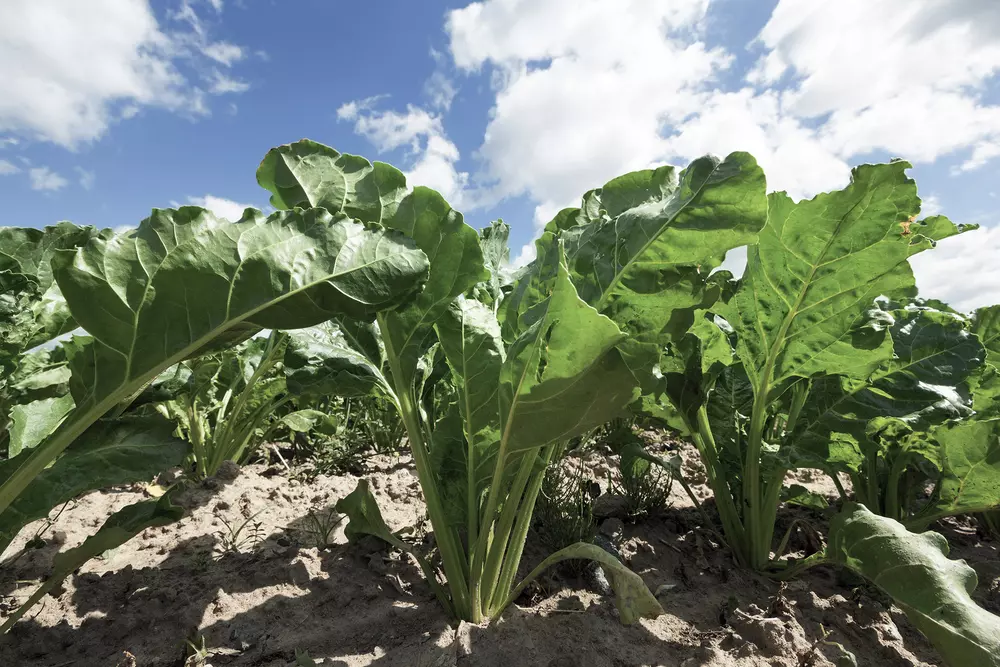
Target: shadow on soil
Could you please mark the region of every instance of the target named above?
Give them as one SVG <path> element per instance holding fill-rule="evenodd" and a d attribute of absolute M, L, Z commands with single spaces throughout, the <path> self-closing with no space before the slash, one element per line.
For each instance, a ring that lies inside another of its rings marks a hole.
<path fill-rule="evenodd" d="M 723 652 L 734 658 L 800 655 L 804 665 L 829 665 L 840 650 L 818 641 L 824 634 L 854 653 L 861 667 L 907 665 L 913 662 L 891 646 L 893 639 L 923 663 L 939 663 L 931 646 L 873 589 L 830 568 L 816 568 L 786 586 L 736 567 L 692 509 L 672 509 L 642 524 L 626 528 L 624 550 L 630 565 L 658 595 L 668 615 L 656 620 L 655 635 L 646 622 L 627 627 L 619 624 L 612 599 L 587 593 L 581 580 L 561 570 L 549 573 L 489 629 L 465 624 L 453 629 L 413 563 L 376 547 L 338 546 L 325 550 L 303 547 L 315 524 L 307 515 L 266 538 L 253 553 L 219 554 L 218 537 L 206 534 L 177 544 L 158 567 L 75 575 L 72 600 L 79 615 L 88 614 L 81 626 L 42 627 L 29 618 L 20 622 L 0 645 L 0 665 L 116 667 L 124 650 L 133 654 L 139 667 L 179 667 L 185 664 L 189 640 L 210 648 L 209 664 L 262 667 L 293 665 L 296 649 L 307 651 L 325 667 L 368 664 L 386 667 L 502 666 L 595 667 L 716 663 Z M 967 558 L 974 567 L 996 567 L 996 546 L 948 535 L 958 541 L 953 555 Z M 979 590 L 979 602 L 995 611 L 1000 604 L 1000 592 Z M 526 569 L 545 555 L 529 542 Z M 792 549 L 807 549 L 809 545 L 795 537 Z"/>

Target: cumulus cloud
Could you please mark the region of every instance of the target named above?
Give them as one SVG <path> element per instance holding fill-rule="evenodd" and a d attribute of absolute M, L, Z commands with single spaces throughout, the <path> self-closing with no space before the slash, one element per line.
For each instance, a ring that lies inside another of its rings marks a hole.
<path fill-rule="evenodd" d="M 715 46 L 706 38 L 710 0 L 680 0 L 668 3 L 622 0 L 611 13 L 600 0 L 483 0 L 450 12 L 445 22 L 454 66 L 469 73 L 488 72 L 495 96 L 488 126 L 478 152 L 496 198 L 526 194 L 535 204 L 535 231 L 563 206 L 575 204 L 582 193 L 623 172 L 669 162 L 678 165 L 705 153 L 753 152 L 766 171 L 770 190 L 785 190 L 798 199 L 847 184 L 851 166 L 877 150 L 927 164 L 948 156 L 956 160 L 955 173 L 979 168 L 1000 155 L 1000 107 L 987 101 L 986 90 L 1000 68 L 1000 4 L 981 0 L 837 0 L 780 0 L 751 47 L 762 54 L 739 82 L 732 71 L 738 57 L 751 53 Z M 935 251 L 917 265 L 921 286 L 933 284 L 955 251 Z M 1000 280 L 985 271 L 981 282 L 1000 294 Z M 972 234 L 948 242 L 953 249 L 971 242 Z M 534 254 L 530 243 L 520 251 L 519 261 L 527 261 Z M 996 232 L 991 231 L 978 242 L 989 248 Z M 731 265 L 741 271 L 740 254 L 735 252 Z M 931 197 L 924 212 L 940 205 Z M 954 297 L 967 303 L 966 291 Z"/>
<path fill-rule="evenodd" d="M 345 103 L 339 108 L 337 114 L 340 120 L 353 122 L 355 132 L 363 136 L 373 143 L 377 151 L 386 152 L 400 148 L 407 148 L 409 167 L 406 171 L 407 182 L 409 186 L 420 185 L 430 187 L 440 192 L 451 205 L 457 208 L 467 208 L 475 205 L 468 188 L 468 173 L 459 171 L 456 166 L 461 157 L 457 146 L 446 136 L 441 117 L 419 107 L 408 105 L 405 112 L 375 110 L 379 97 Z"/>
<path fill-rule="evenodd" d="M 90 190 L 94 187 L 96 180 L 96 172 L 92 170 L 87 170 L 81 167 L 76 167 L 75 169 L 79 177 L 79 185 L 85 190 Z"/>
<path fill-rule="evenodd" d="M 85 3 L 56 0 L 8 0 L 0 4 L 0 131 L 24 135 L 70 147 L 100 138 L 112 123 L 134 116 L 143 107 L 156 107 L 190 115 L 207 114 L 206 93 L 199 75 L 185 73 L 183 69 L 202 58 L 226 67 L 243 57 L 243 48 L 223 42 L 213 42 L 194 8 L 186 1 L 173 16 L 173 25 L 187 25 L 187 31 L 162 28 L 146 0 L 94 0 Z M 240 92 L 233 90 L 218 90 L 209 92 Z"/>
<path fill-rule="evenodd" d="M 59 174 L 44 166 L 31 168 L 28 172 L 32 189 L 38 191 L 57 191 L 68 185 L 68 180 Z"/>
<path fill-rule="evenodd" d="M 221 197 L 208 194 L 198 197 L 187 196 L 188 203 L 207 209 L 217 216 L 232 221 L 237 221 L 242 217 L 243 213 L 246 208 L 258 208 L 250 204 L 245 204 Z"/>
<path fill-rule="evenodd" d="M 18 173 L 21 169 L 8 160 L 4 159 L 0 159 L 0 176 L 5 175 L 9 175 Z"/>

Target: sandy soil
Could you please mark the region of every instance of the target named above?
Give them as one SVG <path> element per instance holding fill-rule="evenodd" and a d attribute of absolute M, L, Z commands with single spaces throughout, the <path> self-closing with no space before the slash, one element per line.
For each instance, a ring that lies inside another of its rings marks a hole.
<path fill-rule="evenodd" d="M 449 624 L 413 563 L 374 540 L 348 546 L 341 526 L 333 531 L 328 548 L 318 548 L 317 532 L 308 514 L 328 516 L 335 502 L 355 488 L 356 477 L 323 475 L 308 483 L 275 468 L 245 467 L 235 479 L 191 490 L 182 499 L 190 514 L 176 525 L 148 530 L 126 545 L 86 565 L 0 641 L 0 665 L 67 667 L 295 666 L 296 651 L 305 651 L 323 667 L 456 666 L 596 667 L 653 665 L 822 667 L 837 664 L 840 644 L 855 655 L 859 666 L 938 665 L 936 653 L 897 609 L 872 588 L 831 568 L 817 568 L 785 586 L 739 568 L 702 525 L 697 512 L 675 483 L 671 508 L 639 524 L 626 526 L 621 551 L 627 562 L 657 594 L 667 614 L 626 627 L 619 624 L 613 602 L 567 571 L 553 571 L 489 627 Z M 26 528 L 0 567 L 0 617 L 18 604 L 47 573 L 56 550 L 79 543 L 113 511 L 147 495 L 142 488 L 89 494 L 68 507 L 53 524 L 46 547 L 20 552 L 38 526 Z M 418 484 L 407 459 L 375 458 L 368 475 L 388 524 L 395 530 L 411 525 L 419 536 L 427 530 Z M 945 525 L 955 556 L 965 558 L 980 574 L 979 603 L 1000 612 L 1000 562 L 996 545 L 983 541 L 967 525 Z M 804 471 L 796 478 L 811 488 L 832 495 L 832 485 L 820 475 Z M 600 478 L 611 462 L 595 453 L 580 461 Z M 779 531 L 796 516 L 826 523 L 819 515 L 795 509 L 781 514 Z M 235 553 L 225 535 L 251 516 Z M 545 555 L 538 545 L 529 543 L 525 569 Z M 189 659 L 188 641 L 208 649 L 205 660 Z M 698 464 L 686 457 L 691 479 L 699 479 Z M 810 549 L 809 539 L 794 539 L 794 549 Z M 696 495 L 708 497 L 707 489 L 696 484 Z"/>

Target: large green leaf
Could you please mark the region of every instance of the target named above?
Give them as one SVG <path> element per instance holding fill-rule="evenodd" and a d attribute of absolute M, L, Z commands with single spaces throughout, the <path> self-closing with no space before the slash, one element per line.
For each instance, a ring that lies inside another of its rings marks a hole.
<path fill-rule="evenodd" d="M 747 268 L 733 302 L 739 316 L 732 322 L 739 335 L 738 351 L 758 392 L 778 387 L 786 378 L 832 373 L 865 379 L 891 356 L 890 340 L 872 327 L 869 312 L 876 297 L 884 295 L 895 299 L 917 293 L 908 257 L 933 246 L 934 242 L 963 230 L 939 215 L 916 223 L 920 205 L 915 183 L 904 174 L 910 164 L 898 161 L 887 164 L 855 167 L 849 187 L 796 203 L 783 192 L 769 195 L 768 223 L 755 246 L 749 248 Z"/>
<path fill-rule="evenodd" d="M 962 561 L 948 560 L 948 543 L 939 533 L 911 533 L 896 521 L 875 515 L 862 505 L 848 503 L 832 521 L 829 536 L 828 557 L 864 576 L 886 592 L 939 651 L 946 663 L 955 667 L 1000 665 L 1000 618 L 977 606 L 970 596 L 977 583 L 976 572 Z"/>
<path fill-rule="evenodd" d="M 456 396 L 454 414 L 446 414 L 443 420 L 435 425 L 431 451 L 443 495 L 453 520 L 460 524 L 467 520 L 470 510 L 478 513 L 479 502 L 493 472 L 500 437 L 499 424 L 498 382 L 505 353 L 498 322 L 491 308 L 477 301 L 459 296 L 437 323 L 438 337 L 451 370 L 452 383 Z"/>
<path fill-rule="evenodd" d="M 945 425 L 934 429 L 932 436 L 939 446 L 938 450 L 941 473 L 937 496 L 932 505 L 926 508 L 917 518 L 920 524 L 943 516 L 982 511 L 1000 508 L 1000 418 L 981 420 L 969 420 Z"/>
<path fill-rule="evenodd" d="M 461 214 L 451 208 L 441 195 L 430 189 L 419 186 L 407 193 L 403 173 L 384 163 L 370 163 L 362 157 L 343 154 L 321 144 L 306 140 L 276 148 L 269 152 L 258 171 L 258 182 L 273 193 L 272 204 L 282 208 L 304 205 L 321 206 L 333 212 L 343 211 L 361 220 L 376 222 L 404 233 L 427 255 L 430 267 L 426 284 L 414 300 L 403 307 L 380 315 L 380 327 L 397 385 L 412 389 L 417 379 L 417 362 L 433 342 L 432 327 L 453 299 L 489 277 L 484 267 L 478 234 L 464 222 Z"/>
<path fill-rule="evenodd" d="M 974 407 L 979 418 L 1000 417 L 1000 305 L 978 309 L 973 316 L 972 330 L 979 338 L 986 350 L 986 365 L 974 382 Z"/>
<path fill-rule="evenodd" d="M 562 211 L 548 229 L 564 238 L 572 278 L 583 300 L 611 318 L 630 336 L 629 355 L 633 369 L 648 371 L 665 336 L 681 337 L 692 323 L 695 309 L 708 307 L 719 295 L 707 278 L 733 248 L 753 243 L 767 218 L 764 173 L 748 153 L 733 153 L 724 160 L 708 157 L 698 159 L 681 172 L 670 166 L 626 174 L 585 195 L 581 209 Z"/>
<path fill-rule="evenodd" d="M 272 193 L 271 202 L 276 209 L 323 207 L 333 213 L 342 212 L 355 219 L 367 222 L 382 222 L 393 214 L 406 193 L 405 176 L 391 165 L 379 162 L 371 163 L 363 157 L 340 153 L 332 148 L 310 140 L 301 140 L 294 143 L 280 146 L 268 152 L 257 171 L 258 183 Z"/>
<path fill-rule="evenodd" d="M 808 466 L 857 469 L 864 457 L 863 451 L 869 422 L 877 418 L 896 418 L 914 430 L 922 430 L 947 420 L 967 417 L 972 414 L 972 401 L 966 383 L 982 364 L 985 352 L 977 337 L 969 331 L 967 321 L 962 316 L 911 303 L 908 307 L 883 312 L 891 316 L 893 324 L 889 327 L 894 354 L 867 379 L 830 375 L 814 378 L 809 396 L 790 440 L 794 446 L 793 457 Z"/>
<path fill-rule="evenodd" d="M 526 291 L 517 327 L 522 333 L 509 345 L 499 378 L 499 421 L 504 451 L 514 451 L 538 448 L 579 435 L 616 417 L 638 394 L 637 382 L 616 348 L 626 337 L 614 322 L 583 301 L 576 292 L 559 244 L 546 253 L 545 260 L 555 266 L 535 273 L 530 279 L 532 284 Z"/>
<path fill-rule="evenodd" d="M 96 228 L 88 226 L 81 227 L 68 222 L 61 222 L 43 229 L 7 227 L 0 227 L 0 274 L 6 273 L 23 275 L 39 286 L 41 292 L 47 290 L 53 283 L 51 260 L 58 250 L 81 247 L 99 234 Z M 102 235 L 107 237 L 111 235 L 106 231 Z"/>
<path fill-rule="evenodd" d="M 187 443 L 173 436 L 174 424 L 160 417 L 142 417 L 98 422 L 77 439 L 56 462 L 39 474 L 18 498 L 0 514 L 0 554 L 25 524 L 46 516 L 51 508 L 68 501 L 87 491 L 150 479 L 163 470 L 181 464 L 190 449 Z M 31 454 L 30 450 L 0 464 L 0 478 L 5 478 Z"/>
<path fill-rule="evenodd" d="M 39 602 L 43 596 L 57 587 L 70 575 L 94 557 L 120 546 L 148 528 L 163 526 L 174 523 L 183 517 L 185 510 L 171 504 L 170 493 L 157 500 L 140 501 L 115 512 L 102 526 L 97 533 L 89 537 L 80 545 L 60 553 L 54 557 L 52 572 L 47 580 L 37 588 L 30 598 L 10 616 L 0 629 L 0 633 L 5 633 L 23 616 L 25 612 Z"/>
<path fill-rule="evenodd" d="M 10 440 L 8 446 L 8 457 L 13 458 L 19 455 L 22 451 L 34 448 L 58 426 L 74 406 L 73 398 L 68 395 L 40 399 L 26 404 L 13 405 L 10 415 Z"/>
<path fill-rule="evenodd" d="M 236 223 L 221 221 L 204 209 L 186 207 L 176 210 L 157 210 L 133 232 L 107 240 L 99 238 L 74 252 L 56 255 L 54 262 L 56 278 L 77 320 L 94 338 L 76 349 L 71 360 L 71 389 L 77 407 L 62 425 L 4 480 L 0 493 L 0 511 L 4 511 L 40 472 L 98 418 L 124 398 L 133 395 L 168 367 L 227 341 L 240 340 L 263 328 L 295 328 L 314 325 L 340 314 L 367 315 L 398 304 L 419 288 L 427 270 L 427 257 L 399 232 L 369 228 L 342 215 L 334 216 L 323 209 L 280 211 L 266 218 L 253 214 Z"/>
<path fill-rule="evenodd" d="M 380 356 L 377 343 L 378 333 L 374 324 L 345 321 L 329 321 L 323 324 L 290 332 L 288 345 L 285 352 L 284 367 L 289 391 L 296 395 L 318 395 L 361 396 L 368 395 L 378 387 L 387 387 L 387 382 L 382 373 Z"/>

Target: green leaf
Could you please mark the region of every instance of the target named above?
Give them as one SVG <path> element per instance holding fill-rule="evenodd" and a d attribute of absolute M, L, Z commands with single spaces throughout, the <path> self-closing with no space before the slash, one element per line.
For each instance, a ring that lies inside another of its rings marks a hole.
<path fill-rule="evenodd" d="M 637 382 L 615 347 L 626 338 L 615 323 L 584 302 L 578 295 L 562 257 L 561 245 L 547 255 L 556 268 L 537 273 L 525 295 L 525 308 L 518 319 L 520 334 L 509 347 L 499 375 L 500 428 L 506 452 L 533 449 L 579 435 L 616 417 L 638 394 Z"/>
<path fill-rule="evenodd" d="M 307 433 L 314 429 L 317 425 L 329 420 L 332 416 L 318 410 L 310 409 L 303 409 L 288 414 L 281 417 L 279 421 L 291 430 L 296 432 Z"/>
<path fill-rule="evenodd" d="M 480 243 L 485 266 L 488 271 L 489 278 L 477 286 L 477 298 L 490 305 L 496 311 L 503 298 L 505 290 L 510 286 L 514 279 L 513 271 L 510 266 L 510 250 L 508 244 L 510 227 L 499 218 L 480 231 Z"/>
<path fill-rule="evenodd" d="M 359 221 L 382 223 L 393 214 L 406 193 L 405 177 L 400 171 L 385 163 L 371 163 L 362 157 L 340 153 L 334 149 L 311 140 L 301 140 L 294 143 L 280 146 L 268 152 L 257 171 L 257 182 L 272 193 L 271 204 L 278 209 L 322 207 L 333 213 L 342 212 Z"/>
<path fill-rule="evenodd" d="M 915 222 L 920 205 L 915 183 L 904 175 L 909 163 L 897 161 L 888 164 L 859 166 L 852 171 L 852 182 L 847 188 L 796 203 L 783 192 L 769 195 L 768 223 L 755 246 L 749 247 L 747 269 L 733 300 L 739 318 L 732 322 L 739 335 L 738 352 L 758 393 L 763 388 L 769 391 L 791 376 L 808 377 L 832 372 L 855 378 L 866 378 L 891 356 L 891 344 L 879 327 L 872 328 L 868 312 L 877 296 L 897 298 L 915 295 L 916 289 L 908 258 L 943 238 L 965 230 L 938 216 Z"/>
<path fill-rule="evenodd" d="M 26 523 L 45 517 L 53 507 L 73 499 L 87 491 L 150 479 L 163 470 L 181 464 L 190 450 L 187 443 L 173 436 L 174 424 L 160 417 L 142 417 L 98 422 L 77 439 L 54 463 L 39 474 L 26 489 L 0 516 L 0 554 Z M 33 452 L 29 450 L 0 464 L 0 479 L 5 479 Z"/>
<path fill-rule="evenodd" d="M 522 581 L 509 597 L 510 602 L 514 600 L 528 583 L 535 579 L 544 570 L 561 561 L 575 559 L 585 559 L 597 562 L 604 571 L 615 594 L 615 605 L 619 612 L 620 620 L 624 625 L 631 625 L 641 618 L 656 618 L 665 613 L 661 606 L 645 584 L 640 576 L 630 570 L 615 557 L 603 549 L 593 544 L 578 542 L 555 553 L 544 560 Z"/>
<path fill-rule="evenodd" d="M 942 473 L 935 502 L 921 513 L 917 520 L 923 523 L 944 516 L 989 510 L 1000 507 L 1000 419 L 971 420 L 948 424 L 934 429 L 932 437 L 939 445 L 940 466 Z"/>
<path fill-rule="evenodd" d="M 22 451 L 34 448 L 59 425 L 74 406 L 73 398 L 68 395 L 41 399 L 27 404 L 13 406 L 10 415 L 10 440 L 8 446 L 8 458 L 13 458 L 19 455 Z"/>
<path fill-rule="evenodd" d="M 753 243 L 767 218 L 764 173 L 748 153 L 733 153 L 724 160 L 709 157 L 699 158 L 682 172 L 670 166 L 627 174 L 586 195 L 581 209 L 563 211 L 547 229 L 563 237 L 572 277 L 583 300 L 614 321 L 631 337 L 626 351 L 633 370 L 648 372 L 665 337 L 682 335 L 692 323 L 695 310 L 708 307 L 720 294 L 707 278 L 733 248 Z"/>
<path fill-rule="evenodd" d="M 258 182 L 273 193 L 272 203 L 279 208 L 303 205 L 322 206 L 333 212 L 342 211 L 361 220 L 375 222 L 404 233 L 427 255 L 430 267 L 427 281 L 422 291 L 406 306 L 380 316 L 381 332 L 389 355 L 396 364 L 394 384 L 412 389 L 417 379 L 417 362 L 433 342 L 432 327 L 453 299 L 489 277 L 484 267 L 478 234 L 464 222 L 461 214 L 453 210 L 438 192 L 419 186 L 407 193 L 403 173 L 384 163 L 370 163 L 362 157 L 343 154 L 321 144 L 306 140 L 274 149 L 267 154 L 258 172 Z"/>
<path fill-rule="evenodd" d="M 51 260 L 59 250 L 81 247 L 100 234 L 95 228 L 88 226 L 80 227 L 69 222 L 61 222 L 43 229 L 8 227 L 0 227 L 0 274 L 5 273 L 24 276 L 37 285 L 40 292 L 45 292 L 53 283 Z M 110 236 L 107 230 L 101 236 Z"/>
<path fill-rule="evenodd" d="M 77 406 L 71 416 L 0 486 L 0 511 L 7 508 L 36 475 L 94 421 L 126 397 L 133 396 L 168 367 L 213 347 L 243 339 L 263 328 L 295 328 L 315 325 L 338 314 L 367 315 L 401 303 L 418 288 L 428 268 L 425 255 L 398 232 L 370 229 L 339 214 L 336 218 L 323 209 L 280 211 L 266 218 L 252 215 L 237 223 L 221 221 L 202 208 L 186 207 L 176 210 L 156 210 L 136 231 L 109 239 L 94 239 L 84 248 L 55 256 L 55 276 L 77 320 L 95 339 L 73 349 L 71 390 Z"/>
<path fill-rule="evenodd" d="M 918 305 L 910 305 L 904 308 L 885 312 L 892 317 L 890 330 L 894 353 L 892 358 L 882 363 L 868 379 L 831 375 L 814 378 L 808 400 L 803 409 L 790 442 L 794 445 L 793 457 L 805 466 L 857 470 L 862 460 L 869 421 L 878 418 L 895 418 L 915 430 L 923 430 L 947 420 L 967 417 L 972 414 L 972 402 L 966 383 L 983 362 L 984 350 L 977 337 L 968 330 L 968 322 L 961 316 Z"/>
<path fill-rule="evenodd" d="M 450 512 L 460 525 L 467 519 L 470 497 L 477 514 L 480 501 L 492 475 L 500 439 L 498 403 L 498 382 L 505 354 L 499 325 L 491 308 L 475 300 L 458 297 L 436 324 L 440 342 L 451 371 L 451 377 L 456 396 L 456 414 L 435 426 L 431 452 L 444 497 L 453 499 L 446 504 L 456 509 Z"/>
<path fill-rule="evenodd" d="M 948 664 L 955 667 L 1000 665 L 1000 618 L 977 606 L 970 596 L 977 583 L 976 572 L 962 561 L 948 560 L 948 544 L 944 537 L 934 532 L 918 534 L 909 532 L 898 522 L 874 514 L 861 505 L 849 502 L 831 523 L 827 553 L 830 559 L 864 576 L 889 594 L 910 620 L 934 645 Z"/>
<path fill-rule="evenodd" d="M 1000 417 L 1000 304 L 977 310 L 972 319 L 972 330 L 979 338 L 986 350 L 986 364 L 974 382 L 974 406 L 978 418 L 987 418 Z"/>
<path fill-rule="evenodd" d="M 825 496 L 811 491 L 799 484 L 793 484 L 784 488 L 782 492 L 782 499 L 784 503 L 810 508 L 822 512 L 826 510 L 830 505 L 829 501 Z"/>
<path fill-rule="evenodd" d="M 122 545 L 146 529 L 172 524 L 184 517 L 184 510 L 171 504 L 169 493 L 159 499 L 143 501 L 128 506 L 114 513 L 104 524 L 97 533 L 87 538 L 80 546 L 69 549 L 56 555 L 53 560 L 53 568 L 50 576 L 17 611 L 12 614 L 0 629 L 0 634 L 4 633 L 46 594 L 61 584 L 67 577 L 93 558 Z"/>
<path fill-rule="evenodd" d="M 378 387 L 389 387 L 381 370 L 381 355 L 378 349 L 378 332 L 374 324 L 334 320 L 317 326 L 289 332 L 289 342 L 285 352 L 284 367 L 289 391 L 294 395 L 313 395 L 362 396 L 370 394 Z M 373 358 L 362 354 L 363 350 L 379 355 Z"/>
<path fill-rule="evenodd" d="M 335 510 L 347 516 L 349 521 L 345 528 L 345 535 L 351 543 L 365 535 L 371 535 L 414 557 L 439 600 L 449 609 L 450 604 L 443 590 L 437 582 L 436 574 L 428 561 L 417 553 L 412 546 L 401 539 L 398 535 L 391 532 L 384 520 L 376 500 L 370 490 L 368 480 L 360 479 L 355 490 L 336 503 Z"/>

